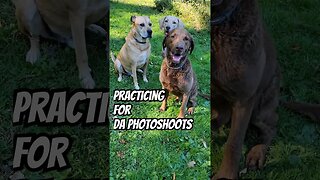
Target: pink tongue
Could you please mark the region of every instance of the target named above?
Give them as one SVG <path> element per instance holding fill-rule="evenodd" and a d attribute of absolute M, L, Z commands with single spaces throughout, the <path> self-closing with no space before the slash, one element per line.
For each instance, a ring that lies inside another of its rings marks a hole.
<path fill-rule="evenodd" d="M 181 59 L 181 55 L 179 56 L 173 55 L 173 61 L 177 63 L 179 63 Z"/>

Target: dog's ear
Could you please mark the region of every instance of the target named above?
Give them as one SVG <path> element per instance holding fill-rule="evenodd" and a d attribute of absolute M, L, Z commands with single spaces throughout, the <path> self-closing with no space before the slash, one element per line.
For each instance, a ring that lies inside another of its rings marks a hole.
<path fill-rule="evenodd" d="M 164 36 L 166 37 L 164 38 L 162 44 L 162 48 L 165 49 L 166 47 L 166 40 L 168 36 Z"/>
<path fill-rule="evenodd" d="M 178 18 L 178 27 L 180 28 L 184 28 L 185 26 L 183 22 Z"/>
<path fill-rule="evenodd" d="M 161 30 L 165 29 L 164 28 L 164 22 L 167 17 L 167 16 L 159 20 L 159 25 Z"/>
<path fill-rule="evenodd" d="M 191 35 L 189 35 L 190 46 L 189 48 L 189 52 L 191 55 L 194 49 L 194 41 Z"/>
<path fill-rule="evenodd" d="M 131 16 L 130 20 L 133 24 L 134 22 L 135 24 L 136 16 Z"/>

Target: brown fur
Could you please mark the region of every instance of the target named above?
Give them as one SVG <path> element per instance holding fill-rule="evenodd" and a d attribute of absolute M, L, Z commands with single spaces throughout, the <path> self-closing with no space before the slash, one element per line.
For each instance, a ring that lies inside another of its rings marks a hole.
<path fill-rule="evenodd" d="M 188 113 L 192 114 L 196 105 L 197 87 L 197 83 L 195 75 L 190 62 L 187 56 L 190 51 L 191 54 L 194 46 L 193 40 L 190 34 L 184 29 L 176 29 L 171 32 L 166 37 L 164 45 L 166 49 L 167 48 L 165 57 L 161 66 L 160 79 L 163 89 L 165 89 L 172 93 L 182 100 L 182 103 L 178 117 L 179 118 L 184 118 L 186 108 L 188 108 Z M 181 54 L 182 57 L 179 63 L 173 61 L 173 54 L 177 54 Z M 167 104 L 167 97 L 163 102 L 160 110 L 165 112 Z"/>
<path fill-rule="evenodd" d="M 219 127 L 223 124 L 231 120 L 231 128 L 225 148 L 222 163 L 218 172 L 216 173 L 215 178 L 224 178 L 233 179 L 238 178 L 238 169 L 244 140 L 248 125 L 251 124 L 257 127 L 259 135 L 259 140 L 255 146 L 248 152 L 246 163 L 250 169 L 262 168 L 265 161 L 265 156 L 269 145 L 276 132 L 276 124 L 278 117 L 276 110 L 278 104 L 280 73 L 278 64 L 276 58 L 276 52 L 271 39 L 265 30 L 258 9 L 258 5 L 256 0 L 230 0 L 225 0 L 220 3 L 214 4 L 213 11 L 213 19 L 223 12 L 238 3 L 239 3 L 237 8 L 231 16 L 223 24 L 212 26 L 213 69 L 212 82 L 213 87 L 212 92 L 212 114 L 217 114 L 217 117 L 213 116 L 213 123 L 215 128 Z"/>
<path fill-rule="evenodd" d="M 312 104 L 296 102 L 281 102 L 281 106 L 282 105 L 287 108 L 302 114 L 308 117 L 313 121 L 316 122 L 320 122 L 320 105 L 318 104 Z"/>

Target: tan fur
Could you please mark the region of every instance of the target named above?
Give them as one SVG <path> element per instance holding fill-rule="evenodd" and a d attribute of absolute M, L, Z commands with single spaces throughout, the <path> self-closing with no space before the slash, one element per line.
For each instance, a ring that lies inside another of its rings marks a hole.
<path fill-rule="evenodd" d="M 60 42 L 66 43 L 70 46 L 75 48 L 76 54 L 76 60 L 79 72 L 79 77 L 81 81 L 82 87 L 90 89 L 94 88 L 95 84 L 90 73 L 90 69 L 88 63 L 88 59 L 86 47 L 85 28 L 89 26 L 89 29 L 94 30 L 102 35 L 106 35 L 105 31 L 101 28 L 92 24 L 103 18 L 107 12 L 107 0 L 67 0 L 69 1 L 61 0 L 12 0 L 16 7 L 16 14 L 20 28 L 30 37 L 31 47 L 27 54 L 26 61 L 33 63 L 39 59 L 40 51 L 39 37 L 41 36 L 47 38 L 54 39 Z"/>
<path fill-rule="evenodd" d="M 125 43 L 122 47 L 116 59 L 111 53 L 111 57 L 115 65 L 115 68 L 119 75 L 118 81 L 122 81 L 122 77 L 123 73 L 128 73 L 132 75 L 135 89 L 140 89 L 137 78 L 137 72 L 141 67 L 143 70 L 143 78 L 144 82 L 148 82 L 147 75 L 147 68 L 151 51 L 151 45 L 148 38 L 151 38 L 152 31 L 151 28 L 152 25 L 149 17 L 143 16 L 131 16 L 132 26 L 131 30 L 125 39 L 127 39 Z M 138 43 L 142 41 L 144 43 Z"/>

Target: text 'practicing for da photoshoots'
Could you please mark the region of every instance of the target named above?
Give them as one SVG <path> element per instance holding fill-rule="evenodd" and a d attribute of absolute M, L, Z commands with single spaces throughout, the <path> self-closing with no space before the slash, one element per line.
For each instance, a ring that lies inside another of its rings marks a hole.
<path fill-rule="evenodd" d="M 136 105 L 136 103 L 160 102 L 164 101 L 168 94 L 165 90 L 159 89 L 161 90 L 115 90 L 113 96 L 113 110 L 112 114 L 113 118 L 113 129 L 116 130 L 190 130 L 193 128 L 193 124 L 194 120 L 191 118 L 162 118 L 154 117 L 148 118 L 145 117 L 141 118 L 131 118 L 134 114 L 133 109 L 133 101 Z"/>

